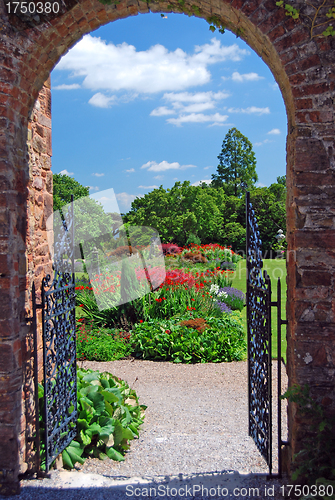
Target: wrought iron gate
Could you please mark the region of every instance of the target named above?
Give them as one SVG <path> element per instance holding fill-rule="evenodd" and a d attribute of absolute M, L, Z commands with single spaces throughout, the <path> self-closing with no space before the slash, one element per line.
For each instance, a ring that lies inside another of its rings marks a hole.
<path fill-rule="evenodd" d="M 58 213 L 54 214 L 54 274 L 53 278 L 49 275 L 42 279 L 42 303 L 34 307 L 42 309 L 43 363 L 43 381 L 44 391 L 43 414 L 43 426 L 45 457 L 45 469 L 47 473 L 51 464 L 76 436 L 77 408 L 76 352 L 75 313 L 74 241 L 74 230 L 73 197 L 66 213 L 62 216 Z"/>
<path fill-rule="evenodd" d="M 248 361 L 248 391 L 249 413 L 249 434 L 253 439 L 258 449 L 268 465 L 270 477 L 272 474 L 272 363 L 271 326 L 271 306 L 277 307 L 277 336 L 278 380 L 277 385 L 278 421 L 278 477 L 282 474 L 281 447 L 289 443 L 282 440 L 281 429 L 281 325 L 288 323 L 281 319 L 281 286 L 279 278 L 277 285 L 277 301 L 271 302 L 271 281 L 263 266 L 260 235 L 254 211 L 250 199 L 250 193 L 246 192 L 246 227 L 247 289 L 246 299 L 247 311 Z"/>

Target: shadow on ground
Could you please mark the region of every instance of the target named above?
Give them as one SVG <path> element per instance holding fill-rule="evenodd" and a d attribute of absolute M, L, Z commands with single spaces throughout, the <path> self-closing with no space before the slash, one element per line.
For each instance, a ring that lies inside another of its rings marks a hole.
<path fill-rule="evenodd" d="M 219 499 L 223 498 L 242 499 L 284 499 L 283 491 L 285 480 L 269 479 L 264 474 L 252 474 L 244 475 L 232 470 L 219 472 L 202 473 L 190 475 L 143 477 L 134 477 L 130 478 L 117 476 L 59 470 L 60 471 L 52 471 L 50 479 L 39 479 L 25 480 L 21 482 L 21 495 L 13 497 L 0 497 L 22 500 L 38 500 L 42 499 L 53 500 L 114 500 L 131 498 L 200 499 Z"/>

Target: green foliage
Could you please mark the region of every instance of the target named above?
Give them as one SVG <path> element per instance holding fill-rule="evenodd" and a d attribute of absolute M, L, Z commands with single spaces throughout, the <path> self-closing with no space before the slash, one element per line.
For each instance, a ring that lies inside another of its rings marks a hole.
<path fill-rule="evenodd" d="M 115 232 L 116 226 L 120 225 L 120 214 L 106 214 L 101 204 L 89 196 L 89 188 L 82 185 L 74 179 L 66 175 L 58 174 L 53 174 L 53 199 L 54 203 L 53 208 L 54 211 L 59 210 L 63 207 L 71 202 L 71 194 L 74 194 L 74 199 L 75 241 L 76 245 L 75 250 L 75 257 L 79 258 L 83 257 L 79 249 L 79 244 L 81 244 L 85 259 L 89 258 L 89 255 L 95 246 L 102 249 L 104 244 L 112 239 Z"/>
<path fill-rule="evenodd" d="M 299 18 L 299 10 L 294 8 L 294 7 L 289 4 L 284 4 L 283 0 L 280 0 L 276 2 L 276 4 L 278 7 L 282 7 L 285 9 L 286 13 L 286 15 L 291 17 L 296 20 L 297 19 Z"/>
<path fill-rule="evenodd" d="M 283 229 L 284 235 L 286 232 L 286 187 L 282 184 L 273 184 L 268 188 L 255 188 L 250 194 L 250 199 L 255 212 L 262 242 L 263 255 L 271 250 L 276 250 L 276 245 L 277 241 L 276 236 L 279 229 Z"/>
<path fill-rule="evenodd" d="M 74 205 L 75 234 L 76 250 L 76 257 L 80 258 L 78 245 L 81 243 L 84 254 L 84 258 L 89 261 L 91 253 L 94 247 L 97 247 L 101 254 L 104 243 L 112 238 L 112 232 L 113 220 L 111 216 L 105 212 L 102 205 L 95 200 L 89 197 L 84 197 L 86 198 L 78 199 Z"/>
<path fill-rule="evenodd" d="M 80 199 L 78 198 L 89 196 L 89 188 L 82 185 L 77 181 L 71 177 L 67 175 L 59 174 L 53 174 L 53 211 L 59 210 L 65 205 L 71 203 L 71 194 L 73 194 L 75 200 Z"/>
<path fill-rule="evenodd" d="M 234 127 L 228 131 L 224 139 L 221 152 L 218 158 L 220 163 L 217 168 L 217 174 L 212 174 L 212 187 L 222 187 L 227 195 L 232 195 L 239 198 L 244 194 L 244 190 L 242 186 L 247 187 L 249 190 L 253 188 L 258 178 L 256 171 L 256 159 L 253 151 L 251 142 L 239 131 Z"/>
<path fill-rule="evenodd" d="M 96 327 L 101 327 L 107 325 L 110 327 L 115 325 L 117 318 L 118 312 L 117 307 L 112 308 L 104 309 L 100 311 L 98 307 L 91 287 L 86 287 L 76 286 L 76 295 L 77 317 L 82 318 L 87 322 L 89 321 L 94 322 Z"/>
<path fill-rule="evenodd" d="M 286 175 L 282 175 L 284 176 L 277 176 L 276 180 L 278 185 L 279 184 L 282 185 L 286 187 Z"/>
<path fill-rule="evenodd" d="M 209 30 L 214 33 L 217 28 L 221 34 L 224 34 L 225 32 L 225 27 L 221 22 L 220 18 L 214 14 L 206 19 L 209 24 L 210 24 L 209 29 Z"/>
<path fill-rule="evenodd" d="M 201 239 L 199 237 L 192 233 L 190 233 L 186 241 L 186 245 L 193 245 L 191 244 L 197 245 L 201 245 Z"/>
<path fill-rule="evenodd" d="M 206 317 L 207 328 L 201 333 L 194 329 L 178 324 L 184 317 L 173 318 L 159 321 L 152 319 L 136 325 L 133 330 L 132 335 L 136 356 L 145 359 L 172 361 L 178 363 L 230 362 L 244 359 L 246 352 L 246 343 L 241 321 L 241 316 L 239 312 L 234 312 L 230 314 L 223 314 L 220 318 L 212 317 Z"/>
<path fill-rule="evenodd" d="M 130 226 L 148 226 L 157 230 L 163 243 L 173 242 L 181 246 L 185 245 L 191 233 L 197 235 L 203 244 L 215 242 L 225 245 L 232 245 L 233 250 L 245 248 L 245 200 L 226 195 L 223 188 L 213 189 L 205 184 L 201 186 L 191 186 L 189 180 L 182 183 L 178 182 L 170 189 L 166 190 L 161 186 L 142 197 L 134 200 L 130 212 L 126 215 L 125 219 Z"/>
<path fill-rule="evenodd" d="M 285 9 L 286 15 L 291 17 L 295 20 L 302 19 L 308 26 L 310 31 L 310 35 L 311 39 L 315 38 L 333 36 L 335 35 L 335 31 L 332 24 L 328 21 L 319 22 L 318 18 L 324 18 L 335 19 L 335 9 L 334 4 L 330 6 L 326 4 L 326 0 L 324 0 L 318 5 L 313 5 L 312 3 L 308 3 L 309 7 L 314 9 L 314 15 L 312 16 L 306 13 L 302 12 L 294 7 L 289 3 L 284 3 L 284 0 L 280 0 L 276 2 L 277 6 Z M 320 34 L 320 27 L 326 27 Z M 325 8 L 329 8 L 328 12 L 325 12 Z M 315 33 L 315 29 L 317 29 L 318 33 Z"/>
<path fill-rule="evenodd" d="M 77 462 L 83 464 L 87 457 L 99 458 L 103 460 L 108 458 L 118 461 L 123 461 L 125 452 L 129 447 L 129 441 L 139 436 L 139 428 L 143 421 L 143 413 L 147 406 L 139 405 L 138 398 L 134 390 L 129 388 L 128 384 L 124 381 L 107 372 L 101 373 L 91 370 L 77 369 L 77 405 L 78 409 L 77 436 L 62 453 L 63 463 L 66 468 L 72 469 Z M 39 384 L 40 418 L 40 427 L 42 435 L 44 426 L 42 414 L 44 393 L 43 386 Z M 45 451 L 42 446 L 41 453 L 41 469 L 45 470 Z"/>
<path fill-rule="evenodd" d="M 311 485 L 317 482 L 321 484 L 333 484 L 335 477 L 335 418 L 326 416 L 324 406 L 316 402 L 310 395 L 310 390 L 307 384 L 303 388 L 298 385 L 293 385 L 282 397 L 298 405 L 298 411 L 309 423 L 309 430 L 304 439 L 303 445 L 303 449 L 294 456 L 294 460 L 295 470 L 292 476 L 292 480 L 299 480 Z M 326 499 L 326 496 L 314 496 L 309 496 L 304 498 L 321 498 Z"/>
<path fill-rule="evenodd" d="M 115 329 L 102 327 L 98 328 L 93 322 L 87 325 L 84 321 L 80 320 L 76 330 L 77 352 L 77 360 L 111 361 L 128 357 L 132 352 L 132 348 L 129 342 L 130 334 L 126 332 Z"/>
<path fill-rule="evenodd" d="M 187 180 L 181 185 L 178 181 L 171 190 L 165 190 L 161 187 L 146 195 L 142 198 L 133 202 L 131 211 L 126 215 L 130 225 L 141 225 L 146 224 L 158 230 L 163 243 L 173 242 L 181 246 L 185 246 L 190 233 L 196 234 L 203 244 L 215 242 L 225 245 L 230 244 L 234 250 L 245 249 L 245 200 L 226 195 L 223 188 L 213 189 L 209 187 L 199 187 L 191 186 Z"/>

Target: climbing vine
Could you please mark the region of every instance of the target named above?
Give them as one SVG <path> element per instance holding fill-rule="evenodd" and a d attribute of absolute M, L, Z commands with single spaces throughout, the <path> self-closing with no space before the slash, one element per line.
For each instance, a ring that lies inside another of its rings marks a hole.
<path fill-rule="evenodd" d="M 305 12 L 302 12 L 288 3 L 284 3 L 284 0 L 280 0 L 276 2 L 277 6 L 285 9 L 286 15 L 291 17 L 295 20 L 300 18 L 308 24 L 310 31 L 310 35 L 311 39 L 319 37 L 335 36 L 335 30 L 331 21 L 331 20 L 335 19 L 335 2 L 333 2 L 329 5 L 329 0 L 323 0 L 319 5 L 314 5 L 307 1 L 305 3 L 306 7 Z M 325 28 L 321 33 L 320 28 Z M 324 20 L 327 16 L 328 20 Z"/>
<path fill-rule="evenodd" d="M 211 16 L 206 18 L 206 20 L 209 24 L 209 30 L 213 32 L 217 29 L 221 34 L 225 33 L 225 29 L 228 28 L 238 37 L 239 37 L 243 34 L 243 30 L 240 28 L 236 28 L 233 24 L 226 26 L 222 23 L 218 15 L 215 14 Z M 185 0 L 177 0 L 167 5 L 167 9 L 182 12 L 190 16 L 196 15 L 202 17 L 203 13 L 202 9 L 199 6 L 192 4 L 190 8 L 186 7 Z M 120 3 L 120 0 L 99 0 L 101 4 L 108 5 L 115 5 Z M 148 5 L 154 0 L 146 0 Z M 160 15 L 164 18 L 164 13 Z"/>

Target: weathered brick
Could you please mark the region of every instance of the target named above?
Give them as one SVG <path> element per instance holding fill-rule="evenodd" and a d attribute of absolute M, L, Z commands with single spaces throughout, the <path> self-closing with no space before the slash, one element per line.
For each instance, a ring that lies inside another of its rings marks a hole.
<path fill-rule="evenodd" d="M 288 370 L 291 382 L 316 382 L 322 391 L 334 384 L 329 375 L 329 359 L 335 356 L 330 347 L 331 342 L 335 343 L 335 311 L 331 301 L 334 285 L 335 257 L 332 253 L 335 241 L 333 231 L 333 208 L 335 202 L 333 174 L 334 137 L 333 98 L 335 80 L 333 68 L 335 61 L 334 40 L 319 38 L 311 40 L 308 28 L 286 16 L 284 10 L 277 7 L 274 0 L 233 0 L 224 4 L 199 2 L 205 17 L 217 9 L 223 14 L 232 8 L 237 21 L 239 10 L 248 23 L 248 43 L 268 61 L 282 90 L 289 119 L 288 158 L 288 243 L 294 255 L 288 265 Z M 0 253 L 18 252 L 18 241 L 26 241 L 28 274 L 26 283 L 23 275 L 25 263 L 16 256 L 11 271 L 13 278 L 0 278 L 0 307 L 10 307 L 5 311 L 6 321 L 0 314 L 0 334 L 9 341 L 9 322 L 21 320 L 22 313 L 11 300 L 23 302 L 24 286 L 30 287 L 35 274 L 38 283 L 50 263 L 44 251 L 45 231 L 40 231 L 46 216 L 51 212 L 52 176 L 50 171 L 51 139 L 51 96 L 49 83 L 41 90 L 42 83 L 63 52 L 85 33 L 110 21 L 149 10 L 146 2 L 128 3 L 123 0 L 114 8 L 83 0 L 79 1 L 70 11 L 50 19 L 44 26 L 26 29 L 18 18 L 14 29 L 7 29 L 6 19 L 0 34 L 1 49 L 0 56 L 0 134 L 4 131 L 5 142 L 0 144 L 0 173 L 3 177 L 0 192 Z M 289 407 L 291 449 L 293 454 L 303 437 L 303 423 Z M 31 144 L 29 152 L 36 168 L 27 188 L 26 166 L 24 158 L 25 147 L 21 131 Z M 12 464 L 12 483 L 16 481 L 19 460 L 17 450 L 5 447 L 0 452 Z M 41 108 L 34 113 L 36 120 L 29 124 L 31 135 L 27 134 L 27 118 L 40 91 Z M 314 362 L 305 364 L 302 357 L 306 351 L 301 339 L 303 332 L 308 336 L 310 352 Z M 305 249 L 323 254 L 325 270 L 321 258 L 309 259 Z M 20 363 L 21 345 L 15 344 L 14 363 Z M 154 11 L 160 12 L 166 5 L 156 3 L 151 6 Z M 28 229 L 23 213 L 28 196 Z M 335 403 L 335 391 L 329 391 L 330 406 Z M 13 415 L 14 421 L 17 417 L 23 426 L 25 421 L 18 413 Z M 0 383 L 0 400 L 9 402 L 7 393 L 3 400 Z M 12 292 L 3 301 L 1 292 Z M 34 211 L 34 199 L 39 210 Z M 9 212 L 13 215 L 6 219 Z"/>

